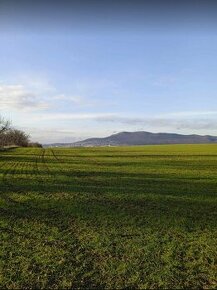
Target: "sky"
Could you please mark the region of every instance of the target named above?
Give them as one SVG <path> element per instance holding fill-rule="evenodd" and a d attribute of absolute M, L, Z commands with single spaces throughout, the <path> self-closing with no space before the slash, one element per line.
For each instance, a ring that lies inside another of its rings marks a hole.
<path fill-rule="evenodd" d="M 30 134 L 33 141 L 38 141 L 42 143 L 65 142 L 72 142 L 90 137 L 101 137 L 123 131 L 172 132 L 186 134 L 217 135 L 217 22 L 216 18 L 217 6 L 213 1 L 104 1 L 36 1 L 8 1 L 0 0 L 0 115 L 12 121 L 13 126 Z"/>

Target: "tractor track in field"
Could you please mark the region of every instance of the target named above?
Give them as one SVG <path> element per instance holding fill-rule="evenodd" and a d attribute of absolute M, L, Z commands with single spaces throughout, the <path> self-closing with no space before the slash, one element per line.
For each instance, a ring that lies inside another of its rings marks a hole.
<path fill-rule="evenodd" d="M 46 161 L 45 152 L 46 154 L 46 152 L 44 148 L 43 151 L 41 158 L 42 156 L 42 162 L 45 169 L 45 172 L 49 175 L 53 177 L 54 175 L 50 169 Z"/>
<path fill-rule="evenodd" d="M 52 172 L 47 164 L 46 159 L 46 149 L 42 149 L 40 154 L 38 154 L 36 160 L 35 158 L 34 166 L 34 170 L 35 174 L 37 177 L 36 181 L 40 183 L 43 182 L 47 181 L 45 180 L 50 180 L 50 176 L 52 178 L 54 178 L 54 173 Z M 48 176 L 45 176 L 46 175 Z"/>
<path fill-rule="evenodd" d="M 58 168 L 59 171 L 63 173 L 64 176 L 66 174 L 66 170 L 63 169 L 63 164 L 67 164 L 69 163 L 65 160 L 63 160 L 57 157 L 53 149 L 51 149 L 52 154 L 55 160 L 60 166 Z M 73 172 L 74 172 L 73 170 L 72 174 L 73 176 Z M 73 167 L 69 168 L 72 169 L 72 168 Z"/>
<path fill-rule="evenodd" d="M 53 156 L 52 151 L 48 149 L 42 149 L 41 153 L 35 161 L 35 170 L 37 177 L 39 183 L 50 182 L 48 183 L 53 182 L 51 183 L 56 184 L 56 182 L 59 178 L 59 174 L 56 173 L 51 170 L 48 164 L 49 163 L 48 159 L 51 158 L 52 158 L 55 160 Z M 50 151 L 52 155 L 46 155 L 46 153 L 49 153 Z"/>
<path fill-rule="evenodd" d="M 50 158 L 48 157 L 50 156 L 46 156 L 46 152 L 49 152 L 49 148 L 48 150 L 43 149 L 42 156 L 41 154 L 41 159 L 44 169 L 46 176 L 47 174 L 48 180 L 54 181 L 52 182 L 55 184 L 58 178 L 58 175 L 51 170 L 46 159 Z"/>
<path fill-rule="evenodd" d="M 34 171 L 36 176 L 36 180 L 39 184 L 40 183 L 45 181 L 45 177 L 40 176 L 42 175 L 42 173 L 40 169 L 40 163 L 43 163 L 44 165 L 43 158 L 45 149 L 41 149 L 41 150 L 40 154 L 38 154 L 35 160 L 34 165 Z"/>
<path fill-rule="evenodd" d="M 25 161 L 25 153 L 23 160 L 18 161 L 14 161 L 10 159 L 10 162 L 6 161 L 0 164 L 5 169 L 1 177 L 1 181 L 3 185 L 1 190 L 0 188 L 0 196 L 7 204 L 16 205 L 20 203 L 12 198 L 14 193 L 19 194 L 23 194 L 25 191 L 24 187 L 28 192 L 28 187 L 31 186 L 30 179 L 34 183 L 40 184 L 41 185 L 45 184 L 45 187 L 48 183 L 52 183 L 52 185 L 59 185 L 60 178 L 58 174 L 50 169 L 49 164 L 49 159 L 58 164 L 62 163 L 58 159 L 53 150 L 47 149 L 41 149 L 40 151 L 32 150 L 31 155 L 30 153 L 31 158 Z M 64 171 L 60 165 L 58 168 L 60 174 Z M 14 160 L 16 160 L 16 156 L 14 156 Z"/>
<path fill-rule="evenodd" d="M 49 166 L 49 158 L 57 164 L 59 164 L 58 165 L 62 163 L 57 157 L 52 149 L 49 149 L 45 150 L 45 148 L 41 157 L 42 162 L 45 169 L 45 171 L 51 178 L 55 179 L 55 181 L 59 180 L 59 178 L 60 174 L 59 173 L 65 173 L 64 172 L 63 167 L 61 166 L 58 167 L 58 174 L 57 173 L 52 171 Z M 49 152 L 51 153 L 50 155 L 46 155 L 46 151 L 48 154 Z"/>
<path fill-rule="evenodd" d="M 56 156 L 56 155 L 53 149 L 51 149 L 52 156 L 57 163 L 60 164 L 59 170 L 63 173 L 64 173 L 63 166 L 61 165 L 65 162 L 61 160 Z"/>

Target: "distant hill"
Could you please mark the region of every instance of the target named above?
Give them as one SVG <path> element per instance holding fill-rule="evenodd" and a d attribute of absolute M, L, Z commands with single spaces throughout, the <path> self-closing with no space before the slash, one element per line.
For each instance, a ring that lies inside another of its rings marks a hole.
<path fill-rule="evenodd" d="M 130 145 L 128 146 L 135 145 L 146 145 L 169 144 L 198 144 L 217 143 L 217 137 L 208 135 L 204 136 L 198 135 L 185 135 L 170 133 L 153 133 L 142 131 L 136 132 L 121 132 L 107 137 L 101 138 L 91 138 L 73 143 L 58 143 L 46 145 L 44 146 L 61 147 L 76 147 L 80 146 L 84 147 L 95 146 L 119 146 Z"/>

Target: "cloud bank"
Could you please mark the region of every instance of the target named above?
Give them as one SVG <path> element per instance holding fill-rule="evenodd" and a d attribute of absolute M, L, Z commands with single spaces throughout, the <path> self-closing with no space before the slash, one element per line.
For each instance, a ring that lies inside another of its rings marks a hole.
<path fill-rule="evenodd" d="M 27 90 L 24 86 L 20 85 L 0 85 L 0 105 L 1 109 L 7 109 L 9 108 L 21 110 L 29 110 L 38 109 L 36 110 L 46 109 L 50 106 L 39 97 L 33 93 Z"/>

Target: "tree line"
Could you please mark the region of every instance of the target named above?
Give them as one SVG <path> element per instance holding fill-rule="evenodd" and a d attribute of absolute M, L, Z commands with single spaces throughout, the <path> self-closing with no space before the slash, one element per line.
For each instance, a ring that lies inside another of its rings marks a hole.
<path fill-rule="evenodd" d="M 5 119 L 0 116 L 0 147 L 11 146 L 30 147 L 42 147 L 42 145 L 40 143 L 36 142 L 31 142 L 30 140 L 30 136 L 23 131 L 21 130 L 16 129 L 11 126 L 11 122 Z"/>

